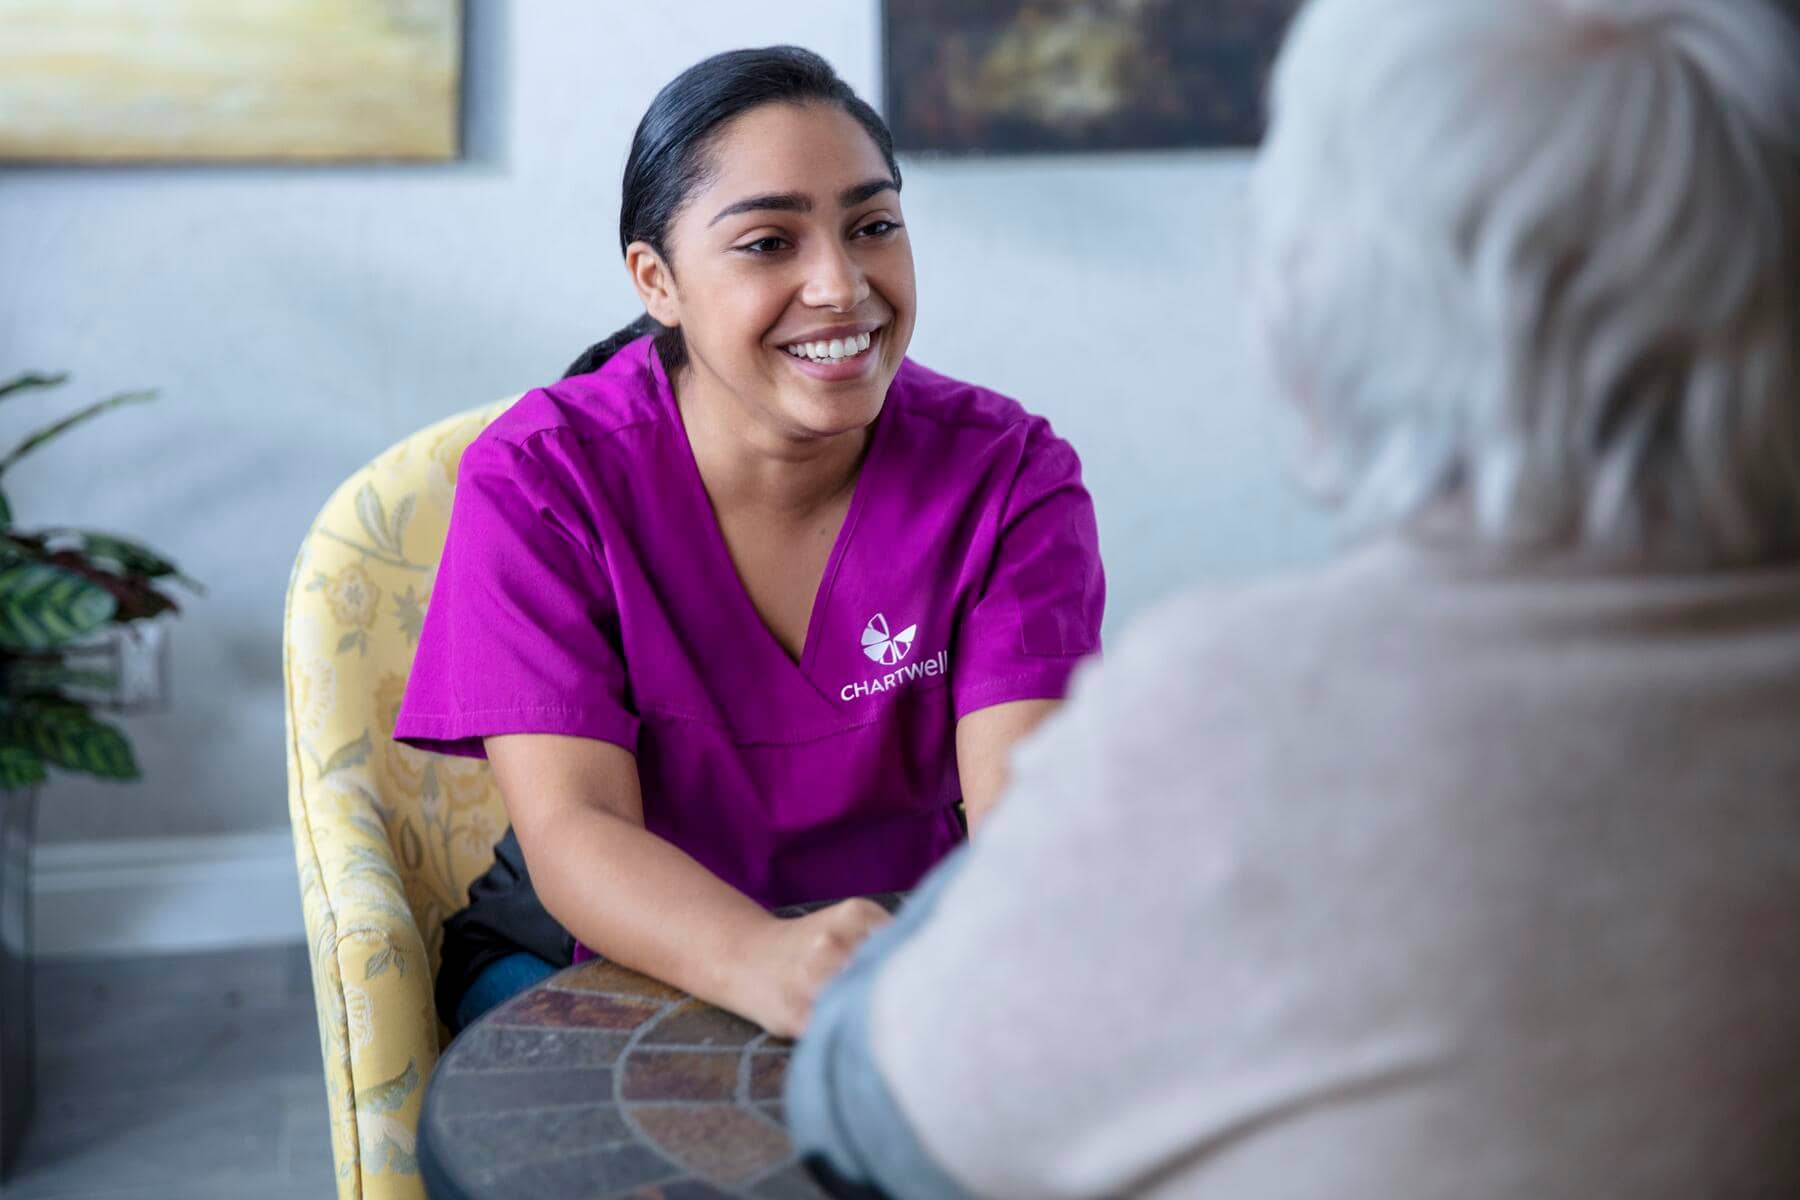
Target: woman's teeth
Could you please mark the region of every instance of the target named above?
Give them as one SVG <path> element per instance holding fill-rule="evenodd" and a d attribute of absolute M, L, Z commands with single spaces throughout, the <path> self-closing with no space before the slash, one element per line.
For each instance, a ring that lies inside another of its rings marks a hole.
<path fill-rule="evenodd" d="M 866 332 L 849 338 L 797 343 L 782 347 L 791 355 L 817 362 L 836 362 L 855 357 L 869 349 L 872 339 L 871 333 Z"/>

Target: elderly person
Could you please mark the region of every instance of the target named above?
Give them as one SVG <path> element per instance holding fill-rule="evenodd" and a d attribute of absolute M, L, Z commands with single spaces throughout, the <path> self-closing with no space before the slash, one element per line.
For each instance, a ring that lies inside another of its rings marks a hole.
<path fill-rule="evenodd" d="M 849 1195 L 1025 1197 L 1735 1197 L 1800 1195 L 1800 62 L 1795 6 L 1764 0 L 1315 0 L 1299 17 L 1275 72 L 1272 127 L 1252 187 L 1254 312 L 1264 358 L 1305 421 L 1310 472 L 1341 501 L 1360 538 L 1338 562 L 1312 575 L 1178 599 L 1141 623 L 1015 757 L 1010 791 L 979 842 L 954 856 L 822 996 L 789 1075 L 789 1120 L 818 1172 Z"/>

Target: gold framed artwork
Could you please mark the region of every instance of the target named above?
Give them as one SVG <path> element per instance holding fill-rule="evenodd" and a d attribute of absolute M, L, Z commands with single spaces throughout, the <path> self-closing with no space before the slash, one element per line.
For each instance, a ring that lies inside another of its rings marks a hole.
<path fill-rule="evenodd" d="M 458 157 L 463 0 L 0 0 L 0 160 L 48 162 L 159 162 L 445 160 Z"/>

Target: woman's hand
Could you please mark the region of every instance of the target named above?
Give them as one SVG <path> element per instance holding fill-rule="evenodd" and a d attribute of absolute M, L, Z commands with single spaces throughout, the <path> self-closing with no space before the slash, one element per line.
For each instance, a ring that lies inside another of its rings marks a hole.
<path fill-rule="evenodd" d="M 805 1026 L 815 997 L 869 933 L 890 919 L 880 906 L 863 899 L 844 901 L 799 918 L 778 919 L 669 842 L 645 829 L 635 757 L 618 746 L 589 739 L 532 734 L 489 737 L 485 744 L 533 880 L 548 911 L 585 944 L 610 959 L 758 1022 L 777 1036 L 796 1037 Z"/>
<path fill-rule="evenodd" d="M 795 919 L 773 919 L 745 944 L 737 1000 L 727 1006 L 760 1024 L 776 1037 L 796 1038 L 803 1032 L 818 993 L 835 976 L 866 937 L 892 918 L 879 905 L 864 899 L 850 899 Z"/>

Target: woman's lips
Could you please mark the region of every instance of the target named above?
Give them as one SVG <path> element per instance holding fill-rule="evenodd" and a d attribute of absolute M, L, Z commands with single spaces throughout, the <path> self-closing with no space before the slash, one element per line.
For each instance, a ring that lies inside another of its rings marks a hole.
<path fill-rule="evenodd" d="M 877 360 L 882 330 L 869 333 L 870 345 L 854 355 L 833 360 L 821 360 L 794 354 L 785 349 L 778 351 L 795 369 L 812 378 L 824 381 L 835 382 L 859 379 L 871 373 Z"/>

